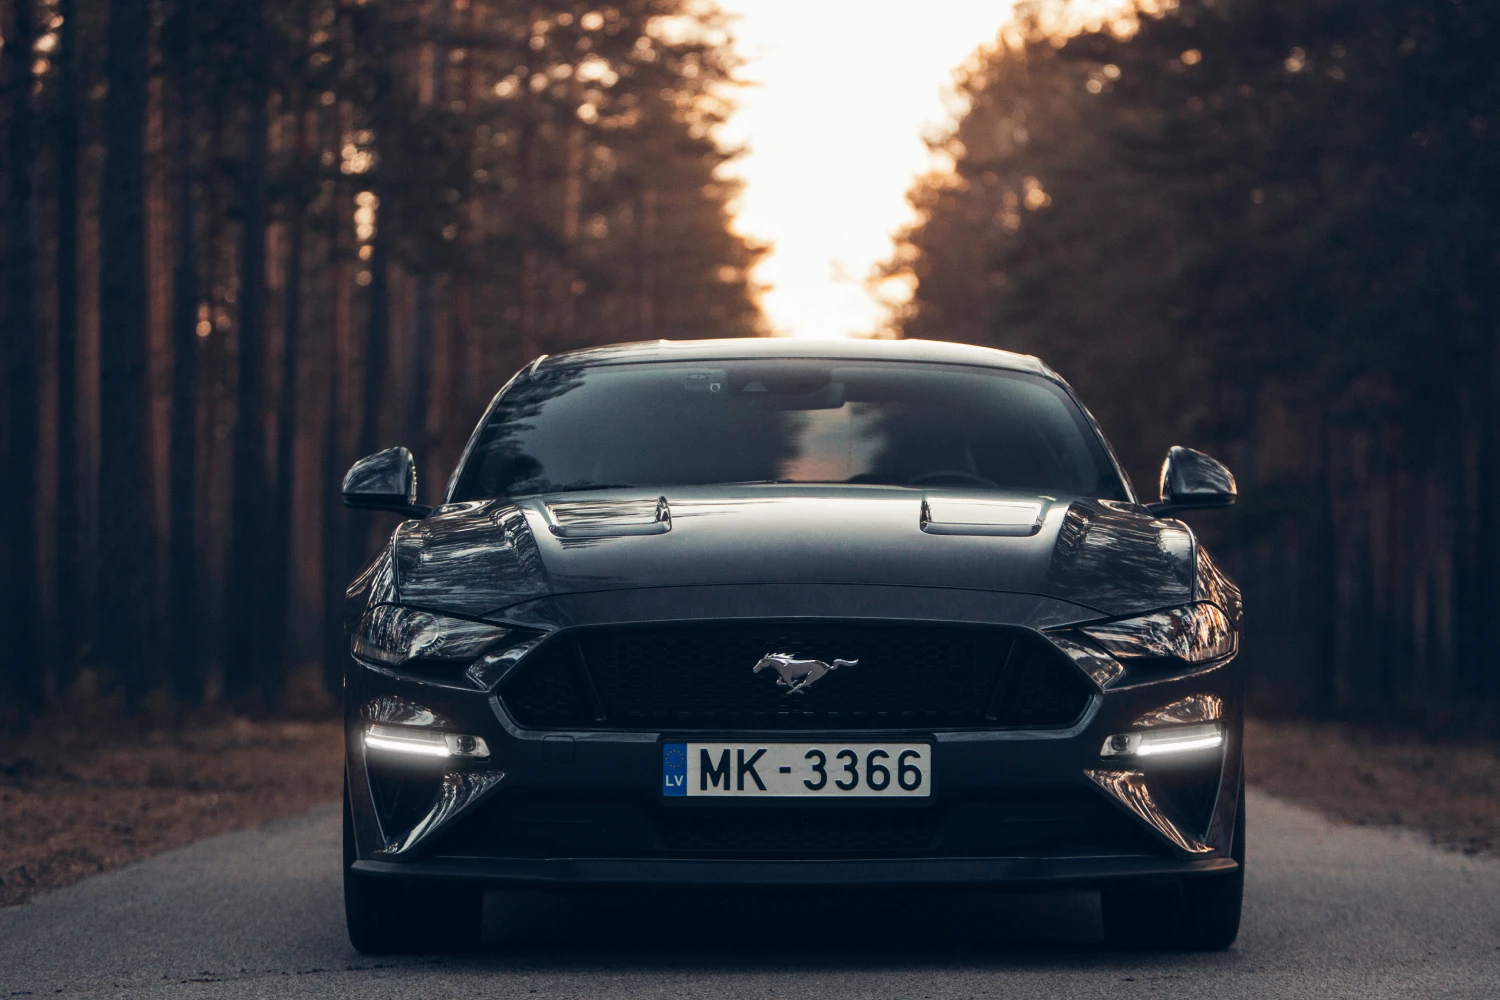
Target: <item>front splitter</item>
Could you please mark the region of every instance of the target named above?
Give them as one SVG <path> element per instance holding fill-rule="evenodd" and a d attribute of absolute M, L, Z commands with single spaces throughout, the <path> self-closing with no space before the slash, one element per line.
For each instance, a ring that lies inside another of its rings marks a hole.
<path fill-rule="evenodd" d="M 441 857 L 409 862 L 355 861 L 353 871 L 368 875 L 431 882 L 478 884 L 488 888 L 570 888 L 648 886 L 667 888 L 792 888 L 813 886 L 859 888 L 950 888 L 977 887 L 1029 889 L 1090 888 L 1129 882 L 1152 882 L 1234 872 L 1240 863 L 1229 857 L 1186 860 L 1139 856 L 1106 856 L 1102 857 L 833 860 L 596 859 L 512 859 Z"/>

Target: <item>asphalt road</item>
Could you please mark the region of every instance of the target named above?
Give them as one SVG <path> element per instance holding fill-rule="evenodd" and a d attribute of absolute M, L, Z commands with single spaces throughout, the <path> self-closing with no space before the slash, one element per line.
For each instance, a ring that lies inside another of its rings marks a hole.
<path fill-rule="evenodd" d="M 375 961 L 354 953 L 344 936 L 338 875 L 338 810 L 329 805 L 298 818 L 215 838 L 0 912 L 0 996 L 250 997 L 254 996 L 445 997 L 484 995 L 531 997 L 850 997 L 913 1000 L 979 997 L 1500 997 L 1500 863 L 1438 851 L 1410 835 L 1337 827 L 1288 804 L 1252 794 L 1247 909 L 1239 943 L 1227 954 L 1114 954 L 1099 944 L 1097 900 L 1086 894 L 918 897 L 800 901 L 729 898 L 683 901 L 598 896 L 490 898 L 486 915 L 487 950 L 479 955 Z"/>

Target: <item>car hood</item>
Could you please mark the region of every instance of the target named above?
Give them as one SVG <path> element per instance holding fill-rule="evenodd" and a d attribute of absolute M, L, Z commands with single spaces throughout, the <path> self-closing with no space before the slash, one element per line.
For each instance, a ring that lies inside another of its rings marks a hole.
<path fill-rule="evenodd" d="M 391 543 L 397 599 L 409 605 L 476 616 L 497 615 L 512 605 L 545 597 L 653 588 L 775 584 L 894 586 L 1037 595 L 1067 601 L 1102 615 L 1121 615 L 1193 600 L 1194 538 L 1181 522 L 1155 519 L 1134 505 L 1080 498 L 1031 496 L 1007 498 L 1040 506 L 1033 534 L 940 533 L 924 520 L 924 500 L 938 511 L 943 501 L 966 500 L 961 494 L 900 488 L 756 486 L 667 490 L 665 497 L 634 490 L 445 505 L 423 520 L 403 523 Z"/>

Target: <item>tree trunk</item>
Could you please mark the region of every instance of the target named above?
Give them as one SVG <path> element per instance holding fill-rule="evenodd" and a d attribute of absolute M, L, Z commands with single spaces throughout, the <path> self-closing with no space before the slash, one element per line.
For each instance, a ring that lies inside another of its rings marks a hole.
<path fill-rule="evenodd" d="M 57 240 L 55 269 L 58 400 L 57 455 L 56 563 L 53 658 L 58 689 L 65 690 L 73 683 L 79 642 L 76 623 L 78 597 L 79 505 L 77 396 L 79 219 L 79 77 L 77 0 L 59 0 L 59 45 L 55 61 L 58 78 L 56 125 Z"/>
<path fill-rule="evenodd" d="M 193 156 L 194 117 L 193 82 L 186 72 L 178 82 L 177 167 L 178 171 L 177 240 L 172 289 L 171 336 L 173 358 L 171 390 L 169 497 L 170 524 L 169 559 L 171 577 L 169 601 L 171 674 L 173 690 L 178 701 L 194 705 L 204 698 L 204 679 L 199 644 L 198 561 L 196 539 L 198 332 L 199 279 Z"/>
<path fill-rule="evenodd" d="M 1483 648 L 1483 635 L 1487 632 L 1484 611 L 1493 608 L 1500 597 L 1500 527 L 1495 524 L 1494 513 L 1500 503 L 1500 331 L 1490 309 L 1481 310 L 1483 345 L 1479 383 L 1477 486 L 1472 514 L 1475 526 L 1474 589 L 1470 607 L 1478 608 L 1470 647 L 1476 651 Z M 1475 655 L 1471 668 L 1474 680 L 1472 695 L 1490 705 L 1500 699 L 1500 680 L 1484 656 Z"/>
<path fill-rule="evenodd" d="M 241 193 L 242 219 L 238 298 L 237 404 L 232 475 L 230 546 L 226 571 L 226 616 L 225 695 L 232 700 L 250 698 L 269 708 L 279 695 L 278 669 L 265 658 L 266 540 L 264 510 L 268 497 L 264 401 L 264 332 L 266 201 L 264 180 L 268 121 L 266 68 L 259 61 L 264 52 L 262 15 L 259 0 L 248 0 L 250 29 L 256 35 L 249 45 L 259 64 L 253 66 Z"/>
<path fill-rule="evenodd" d="M 655 274 L 657 196 L 656 191 L 648 186 L 641 191 L 638 206 L 638 309 L 639 335 L 641 339 L 652 339 L 656 325 Z"/>
<path fill-rule="evenodd" d="M 472 192 L 465 209 L 464 226 L 461 236 L 470 251 L 465 254 L 449 289 L 446 331 L 447 343 L 445 352 L 446 378 L 439 382 L 439 452 L 434 456 L 439 468 L 451 474 L 463 444 L 463 422 L 467 414 L 467 404 L 477 380 L 470 369 L 469 332 L 472 328 L 473 304 L 472 248 L 483 241 L 485 220 L 482 199 Z M 475 70 L 478 57 L 473 45 L 478 27 L 479 3 L 469 1 L 463 31 L 466 49 L 461 80 L 461 90 L 465 112 L 472 114 L 478 103 L 478 75 Z"/>
<path fill-rule="evenodd" d="M 9 67 L 6 82 L 12 100 L 6 150 L 9 170 L 5 220 L 8 266 L 6 273 L 4 325 L 8 357 L 6 392 L 8 440 L 6 477 L 8 498 L 6 520 L 11 538 L 6 565 L 7 591 L 0 620 L 6 620 L 6 659 L 16 673 L 9 679 L 19 705 L 38 707 L 45 697 L 45 673 L 37 666 L 37 625 L 41 611 L 36 584 L 38 572 L 36 529 L 38 486 L 38 398 L 36 380 L 39 359 L 35 262 L 37 242 L 34 177 L 37 143 L 31 56 L 35 28 L 31 0 L 14 0 L 5 41 Z"/>
<path fill-rule="evenodd" d="M 562 209 L 560 232 L 563 258 L 558 277 L 559 325 L 564 338 L 571 338 L 576 322 L 576 297 L 574 287 L 577 280 L 577 244 L 579 235 L 583 185 L 584 125 L 576 113 L 582 102 L 582 91 L 576 72 L 569 79 L 569 113 L 566 130 Z"/>
<path fill-rule="evenodd" d="M 339 488 L 348 458 L 344 431 L 351 412 L 347 361 L 353 337 L 351 264 L 355 255 L 349 213 L 352 192 L 342 174 L 334 182 L 334 211 L 328 215 L 329 278 L 332 302 L 332 321 L 328 345 L 328 395 L 323 458 L 322 523 L 323 646 L 322 657 L 324 687 L 333 696 L 340 692 L 348 654 L 343 625 L 344 598 L 350 561 L 349 550 L 350 527 L 348 514 L 342 505 Z M 340 105 L 331 127 L 330 145 L 335 150 L 348 129 L 352 112 L 347 103 Z"/>
<path fill-rule="evenodd" d="M 100 207 L 100 552 L 101 648 L 122 680 L 128 704 L 134 706 L 156 681 L 146 646 L 154 551 L 147 441 L 148 425 L 145 239 L 143 147 L 147 94 L 150 10 L 147 0 L 110 0 L 106 70 L 109 91 L 104 115 L 106 152 Z"/>
<path fill-rule="evenodd" d="M 344 599 L 349 560 L 347 538 L 346 513 L 340 501 L 339 487 L 344 471 L 344 456 L 341 444 L 344 407 L 341 401 L 344 386 L 342 340 L 338 332 L 340 324 L 336 317 L 334 334 L 329 341 L 329 381 L 323 459 L 323 495 L 322 573 L 323 595 L 322 661 L 324 687 L 332 695 L 340 691 L 347 653 L 343 625 Z M 347 267 L 337 262 L 333 267 L 332 281 L 347 280 Z"/>
<path fill-rule="evenodd" d="M 522 252 L 520 279 L 520 348 L 523 362 L 531 360 L 538 352 L 540 280 L 540 220 L 536 204 L 540 191 L 540 147 L 535 97 L 528 81 L 523 81 L 517 156 L 520 175 L 517 197 Z M 543 17 L 540 5 L 533 5 L 528 25 L 534 25 Z"/>
<path fill-rule="evenodd" d="M 290 220 L 283 286 L 284 300 L 281 389 L 277 415 L 274 523 L 277 537 L 269 551 L 272 562 L 267 577 L 272 589 L 268 597 L 267 618 L 268 654 L 273 661 L 284 664 L 288 651 L 286 629 L 296 581 L 292 525 L 294 517 L 294 472 L 299 346 L 302 337 L 301 316 L 303 254 L 305 238 L 304 221 L 308 197 L 309 117 L 304 105 L 305 90 L 295 81 L 292 109 L 296 130 L 292 167 L 293 193 L 289 207 Z"/>
<path fill-rule="evenodd" d="M 373 100 L 376 143 L 378 150 L 376 171 L 371 175 L 369 189 L 373 196 L 374 230 L 370 247 L 367 325 L 362 361 L 365 375 L 361 403 L 359 450 L 361 456 L 370 454 L 380 446 L 381 416 L 385 378 L 388 364 L 390 293 L 389 282 L 392 209 L 386 183 L 392 158 L 397 155 L 391 126 L 390 83 L 387 73 L 381 72 Z M 352 536 L 363 541 L 363 532 Z"/>
<path fill-rule="evenodd" d="M 359 441 L 360 456 L 369 455 L 380 447 L 381 417 L 389 338 L 389 240 L 384 233 L 386 222 L 382 216 L 377 224 L 369 265 L 370 280 L 369 284 L 368 321 L 363 355 L 364 380 Z"/>
<path fill-rule="evenodd" d="M 361 390 L 358 453 L 360 457 L 373 453 L 381 446 L 381 420 L 388 363 L 390 334 L 390 246 L 392 241 L 391 204 L 387 182 L 391 161 L 396 155 L 390 104 L 392 87 L 388 72 L 382 71 L 377 78 L 373 104 L 378 166 L 370 178 L 369 189 L 373 197 L 374 223 L 368 268 L 369 277 L 365 338 L 359 362 L 362 367 L 363 383 Z M 374 520 L 369 513 L 346 514 L 347 533 L 345 552 L 347 560 L 346 577 L 353 577 L 367 557 Z"/>
<path fill-rule="evenodd" d="M 414 450 L 419 469 L 424 472 L 431 468 L 432 443 L 427 434 L 433 372 L 433 356 L 436 345 L 436 277 L 429 271 L 424 271 L 416 279 L 414 338 L 411 353 L 411 392 L 410 407 L 406 421 L 405 443 Z M 422 498 L 430 498 L 432 485 L 426 475 L 419 475 L 418 482 Z"/>
<path fill-rule="evenodd" d="M 381 418 L 385 379 L 388 366 L 390 293 L 389 284 L 389 240 L 386 234 L 387 222 L 383 216 L 377 214 L 377 224 L 368 268 L 371 279 L 368 285 L 367 322 L 361 360 L 363 372 L 358 448 L 359 458 L 371 454 L 381 447 Z M 346 556 L 346 577 L 352 577 L 366 561 L 374 520 L 370 513 L 352 512 L 344 515 L 347 527 Z"/>
<path fill-rule="evenodd" d="M 410 407 L 406 421 L 406 435 L 419 463 L 426 462 L 431 469 L 433 442 L 427 433 L 433 371 L 433 357 L 436 346 L 436 275 L 430 266 L 424 264 L 416 280 L 414 331 L 411 359 L 412 382 Z M 431 0 L 431 33 L 434 39 L 428 61 L 428 75 L 422 94 L 424 105 L 443 105 L 447 59 L 448 0 Z M 427 497 L 433 487 L 426 477 L 419 476 L 419 486 Z"/>
<path fill-rule="evenodd" d="M 1315 605 L 1318 610 L 1317 661 L 1321 667 L 1315 679 L 1314 704 L 1319 715 L 1325 718 L 1332 717 L 1338 706 L 1340 689 L 1338 615 L 1342 610 L 1338 585 L 1337 525 L 1334 509 L 1333 437 L 1332 418 L 1325 406 L 1317 412 L 1315 466 L 1312 472 L 1315 508 L 1314 526 L 1315 540 L 1307 551 L 1311 561 Z"/>

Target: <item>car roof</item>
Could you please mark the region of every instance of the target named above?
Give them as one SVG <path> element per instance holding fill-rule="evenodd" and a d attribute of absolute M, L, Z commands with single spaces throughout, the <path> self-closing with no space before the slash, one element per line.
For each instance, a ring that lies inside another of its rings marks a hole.
<path fill-rule="evenodd" d="M 534 363 L 534 371 L 574 365 L 675 361 L 745 360 L 783 358 L 850 360 L 898 360 L 984 366 L 1033 373 L 1057 379 L 1057 375 L 1036 357 L 972 345 L 937 341 L 840 338 L 821 339 L 778 337 L 693 340 L 659 340 L 581 349 L 553 356 L 544 356 Z"/>

